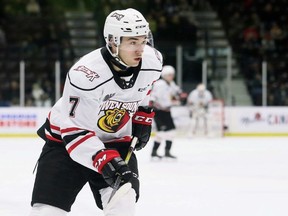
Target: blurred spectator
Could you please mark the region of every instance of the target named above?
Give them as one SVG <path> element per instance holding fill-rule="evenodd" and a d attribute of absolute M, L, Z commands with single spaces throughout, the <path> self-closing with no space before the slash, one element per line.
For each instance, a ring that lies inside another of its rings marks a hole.
<path fill-rule="evenodd" d="M 179 42 L 187 42 L 193 44 L 194 46 L 196 45 L 197 37 L 197 26 L 191 21 L 193 20 L 188 18 L 190 17 L 183 17 L 180 19 L 180 23 L 178 28 L 180 28 L 180 35 Z"/>
<path fill-rule="evenodd" d="M 3 97 L 2 93 L 0 91 L 0 107 L 6 107 L 10 106 L 10 101 L 5 100 Z"/>
<path fill-rule="evenodd" d="M 15 80 L 12 80 L 10 83 L 9 93 L 9 97 L 11 102 L 11 106 L 18 106 L 20 105 L 20 101 L 19 99 L 20 97 L 19 82 Z"/>
<path fill-rule="evenodd" d="M 279 23 L 273 22 L 271 26 L 270 32 L 271 38 L 273 41 L 277 50 L 280 51 L 282 50 L 282 44 L 284 43 L 282 43 L 285 38 L 285 33 L 282 28 L 277 24 Z"/>
<path fill-rule="evenodd" d="M 41 107 L 43 105 L 42 98 L 44 93 L 45 93 L 43 89 L 41 88 L 41 84 L 38 82 L 37 82 L 33 84 L 32 89 L 32 94 L 34 102 L 34 105 L 38 107 Z"/>
<path fill-rule="evenodd" d="M 263 22 L 265 26 L 268 26 L 272 24 L 275 20 L 275 15 L 273 11 L 273 6 L 271 2 L 267 1 L 267 2 L 264 6 L 262 10 L 259 10 L 259 15 L 261 19 L 261 22 Z"/>
<path fill-rule="evenodd" d="M 7 45 L 6 44 L 6 36 L 4 31 L 2 27 L 0 25 L 0 47 L 3 46 Z"/>
<path fill-rule="evenodd" d="M 152 14 L 151 13 L 147 15 L 147 22 L 149 23 L 149 27 L 153 35 L 156 35 L 157 33 L 157 26 L 158 28 L 157 24 L 158 25 L 156 20 L 154 18 Z"/>
<path fill-rule="evenodd" d="M 40 15 L 40 7 L 39 3 L 35 0 L 29 0 L 29 1 L 26 6 L 26 12 L 30 15 L 36 15 L 36 16 Z"/>
<path fill-rule="evenodd" d="M 48 95 L 41 86 L 41 82 L 39 81 L 38 81 L 34 83 L 32 87 L 32 98 L 31 98 L 33 102 L 32 102 L 34 106 L 41 107 L 50 107 L 52 106 L 52 102 Z"/>
<path fill-rule="evenodd" d="M 257 73 L 255 76 L 254 80 L 251 83 L 251 92 L 253 103 L 253 104 L 257 106 L 261 106 L 262 104 L 262 78 L 261 74 Z"/>
<path fill-rule="evenodd" d="M 157 39 L 160 41 L 168 41 L 172 40 L 171 33 L 167 19 L 164 15 L 163 15 L 159 17 L 157 30 Z"/>
<path fill-rule="evenodd" d="M 287 91 L 287 78 L 280 75 L 286 74 L 288 70 L 287 62 L 288 58 L 288 32 L 287 0 L 275 1 L 276 0 L 259 1 L 253 0 L 235 1 L 211 0 L 210 2 L 218 12 L 228 33 L 227 35 L 232 44 L 235 55 L 237 56 L 241 66 L 241 71 L 246 79 L 248 88 L 255 105 L 262 103 L 260 99 L 260 83 L 262 64 L 263 60 L 267 61 L 268 85 L 268 96 L 267 100 L 269 105 L 286 105 L 287 101 L 286 97 Z M 227 19 L 227 15 L 230 15 L 231 19 Z"/>
<path fill-rule="evenodd" d="M 258 30 L 257 26 L 253 25 L 251 25 L 247 27 L 243 30 L 243 35 L 244 41 L 255 41 L 259 40 L 260 35 L 259 32 L 259 28 Z"/>
<path fill-rule="evenodd" d="M 227 22 L 227 30 L 228 36 L 230 40 L 232 43 L 236 42 L 236 44 L 239 38 L 240 34 L 240 33 L 244 27 L 243 17 L 241 16 L 239 11 L 235 11 L 232 15 L 230 19 Z M 234 24 L 237 23 L 237 25 Z"/>

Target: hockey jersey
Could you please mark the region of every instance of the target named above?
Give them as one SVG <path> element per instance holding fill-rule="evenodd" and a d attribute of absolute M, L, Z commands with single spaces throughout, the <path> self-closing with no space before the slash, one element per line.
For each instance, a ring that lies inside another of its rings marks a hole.
<path fill-rule="evenodd" d="M 132 118 L 139 106 L 145 106 L 149 104 L 150 91 L 154 82 L 159 79 L 162 68 L 162 56 L 160 52 L 149 46 L 147 44 L 142 55 L 142 59 L 138 67 L 129 68 L 131 75 L 128 80 L 120 77 L 118 72 L 116 72 L 110 62 L 112 58 L 106 47 L 100 48 L 91 52 L 84 56 L 72 66 L 67 75 L 63 92 L 63 95 L 52 108 L 48 118 L 50 127 L 44 131 L 47 138 L 59 142 L 64 142 L 67 150 L 71 158 L 81 164 L 89 168 L 94 169 L 91 158 L 98 151 L 104 148 L 105 143 L 115 142 L 116 143 L 127 142 L 131 140 L 132 126 Z"/>
<path fill-rule="evenodd" d="M 169 83 L 163 79 L 160 79 L 154 83 L 153 88 L 151 94 L 151 101 L 153 102 L 153 106 L 157 109 L 162 110 L 169 110 L 172 106 L 181 104 L 180 103 L 179 99 L 179 96 L 182 91 L 180 87 L 173 81 Z"/>
<path fill-rule="evenodd" d="M 207 106 L 209 102 L 213 99 L 213 97 L 210 91 L 206 90 L 202 91 L 196 89 L 192 91 L 191 91 L 189 95 L 188 96 L 187 100 L 188 104 L 190 104 L 196 106 Z"/>

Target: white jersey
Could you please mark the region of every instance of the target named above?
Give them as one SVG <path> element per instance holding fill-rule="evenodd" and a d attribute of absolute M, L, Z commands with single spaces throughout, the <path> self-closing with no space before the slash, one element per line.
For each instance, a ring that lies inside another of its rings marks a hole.
<path fill-rule="evenodd" d="M 168 110 L 174 105 L 179 105 L 180 103 L 179 99 L 179 95 L 182 91 L 178 85 L 173 81 L 169 83 L 163 79 L 160 79 L 154 83 L 153 88 L 151 94 L 151 101 L 153 102 L 153 106 L 158 109 L 163 110 Z"/>
<path fill-rule="evenodd" d="M 200 91 L 196 89 L 195 88 L 188 96 L 187 101 L 189 105 L 192 105 L 198 107 L 202 107 L 207 106 L 209 102 L 213 99 L 211 92 L 208 90 Z"/>
<path fill-rule="evenodd" d="M 67 150 L 72 159 L 85 166 L 95 170 L 92 164 L 92 156 L 98 151 L 104 148 L 104 143 L 115 142 L 121 144 L 121 142 L 127 142 L 131 140 L 132 126 L 132 117 L 140 106 L 147 106 L 149 103 L 150 94 L 153 82 L 159 79 L 162 68 L 162 56 L 160 52 L 147 45 L 144 50 L 141 62 L 138 67 L 128 69 L 133 71 L 129 81 L 121 79 L 118 72 L 114 71 L 110 62 L 111 56 L 106 47 L 95 50 L 82 57 L 79 61 L 74 64 L 68 72 L 62 98 L 53 106 L 48 118 L 51 130 L 46 130 L 46 137 L 57 142 L 64 142 Z"/>

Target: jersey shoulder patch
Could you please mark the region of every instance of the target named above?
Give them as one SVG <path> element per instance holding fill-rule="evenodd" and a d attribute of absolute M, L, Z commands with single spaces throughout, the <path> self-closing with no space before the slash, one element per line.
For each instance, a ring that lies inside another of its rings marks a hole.
<path fill-rule="evenodd" d="M 70 82 L 70 84 L 77 88 L 84 90 L 92 90 L 113 78 L 113 75 L 105 61 L 103 59 L 101 53 L 100 55 L 100 50 L 95 50 L 82 57 L 82 58 L 71 67 L 68 74 L 68 78 Z"/>

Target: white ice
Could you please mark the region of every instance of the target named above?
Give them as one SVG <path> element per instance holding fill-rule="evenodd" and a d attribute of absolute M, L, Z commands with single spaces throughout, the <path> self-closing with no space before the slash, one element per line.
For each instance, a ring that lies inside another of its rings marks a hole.
<path fill-rule="evenodd" d="M 136 216 L 249 216 L 288 216 L 288 137 L 263 137 L 261 138 L 227 138 L 209 139 L 205 138 L 185 139 L 176 139 L 172 147 L 172 153 L 178 156 L 178 160 L 174 162 L 168 161 L 150 161 L 150 155 L 153 139 L 145 150 L 138 152 L 141 186 L 141 196 L 136 209 Z M 31 193 L 35 176 L 32 172 L 42 147 L 43 143 L 39 138 L 0 138 L 0 145 L 1 150 L 0 163 L 0 216 L 24 216 L 29 214 Z M 80 193 L 68 216 L 103 216 L 102 212 L 96 206 L 88 187 L 84 187 Z M 163 153 L 164 146 L 162 145 L 159 153 Z"/>

